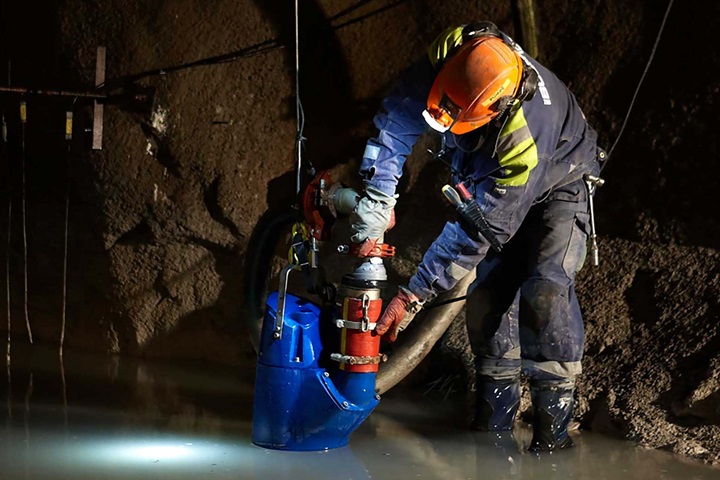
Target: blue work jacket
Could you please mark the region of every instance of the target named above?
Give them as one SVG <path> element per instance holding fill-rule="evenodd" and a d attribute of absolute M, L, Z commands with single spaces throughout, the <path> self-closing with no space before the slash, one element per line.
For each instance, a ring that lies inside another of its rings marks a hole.
<path fill-rule="evenodd" d="M 501 243 L 509 241 L 517 231 L 531 206 L 539 202 L 556 188 L 578 180 L 586 173 L 596 171 L 597 163 L 596 133 L 588 124 L 572 93 L 555 75 L 520 49 L 509 37 L 504 37 L 537 72 L 539 77 L 538 90 L 532 99 L 517 105 L 502 125 L 492 124 L 460 136 L 447 132 L 443 134 L 455 181 L 464 180 L 482 209 L 493 232 Z M 406 71 L 382 103 L 382 108 L 373 120 L 380 133 L 367 142 L 360 171 L 365 183 L 393 196 L 403 171 L 403 165 L 419 136 L 429 128 L 422 116 L 432 84 L 445 56 L 460 44 L 462 27 L 447 30 L 428 48 L 428 54 Z M 410 279 L 409 287 L 420 299 L 429 300 L 439 293 L 450 289 L 485 257 L 490 246 L 486 239 L 457 221 L 446 223 L 442 232 L 426 252 L 416 274 Z"/>

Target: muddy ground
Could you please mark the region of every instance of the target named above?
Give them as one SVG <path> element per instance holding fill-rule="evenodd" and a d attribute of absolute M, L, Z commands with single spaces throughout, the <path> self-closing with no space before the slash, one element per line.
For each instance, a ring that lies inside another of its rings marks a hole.
<path fill-rule="evenodd" d="M 247 0 L 108 0 L 102 3 L 79 0 L 1 0 L 0 80 L 6 78 L 10 58 L 13 85 L 80 87 L 93 84 L 96 46 L 108 47 L 108 83 L 148 97 L 150 102 L 123 101 L 106 107 L 103 151 L 88 150 L 89 105 L 81 100 L 29 97 L 25 131 L 28 315 L 36 342 L 57 343 L 61 331 L 65 189 L 70 197 L 66 346 L 150 357 L 199 358 L 253 369 L 254 355 L 241 320 L 242 264 L 250 234 L 263 211 L 292 201 L 293 144 L 295 135 L 293 1 Z M 720 5 L 689 1 L 675 7 L 627 128 L 605 175 L 608 184 L 596 195 L 602 266 L 581 271 L 578 292 L 586 320 L 587 348 L 579 394 L 578 419 L 584 427 L 624 435 L 650 447 L 663 448 L 715 463 L 720 462 L 720 218 L 711 199 L 719 189 L 718 139 L 711 128 L 718 116 L 719 79 L 711 75 L 720 65 L 711 18 L 718 18 Z M 351 184 L 366 139 L 372 134 L 372 115 L 394 79 L 446 25 L 488 18 L 521 41 L 514 2 L 504 0 L 482 2 L 409 0 L 401 2 L 370 1 L 350 13 L 351 0 L 314 0 L 301 3 L 301 92 L 307 120 L 305 156 L 319 168 L 335 168 Z M 665 2 L 537 0 L 540 59 L 569 84 L 607 148 L 614 142 L 663 17 Z M 402 255 L 389 266 L 393 281 L 403 282 L 451 212 L 438 192 L 448 173 L 417 147 L 401 185 L 397 228 L 390 234 Z M 26 337 L 23 264 L 21 127 L 17 117 L 18 97 L 0 96 L 8 123 L 9 143 L 3 152 L 0 232 L 9 232 L 11 330 L 18 340 Z M 462 393 L 469 355 L 463 326 L 457 322 L 412 381 L 420 388 L 444 376 L 457 379 L 444 385 Z M 188 63 L 246 49 L 267 40 L 266 51 L 242 59 L 193 66 Z M 75 111 L 75 135 L 69 155 L 62 135 L 66 108 Z M 392 7 L 362 19 L 385 4 Z"/>

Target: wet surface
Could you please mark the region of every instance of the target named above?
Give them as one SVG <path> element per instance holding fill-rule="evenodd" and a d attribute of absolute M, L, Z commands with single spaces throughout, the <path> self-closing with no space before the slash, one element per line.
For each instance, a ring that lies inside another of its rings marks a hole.
<path fill-rule="evenodd" d="M 251 444 L 252 373 L 214 366 L 162 364 L 66 352 L 62 371 L 56 351 L 15 347 L 10 379 L 2 375 L 3 406 L 0 427 L 0 479 L 246 479 L 410 479 L 414 478 L 471 479 L 720 479 L 720 470 L 684 461 L 668 453 L 637 448 L 630 443 L 585 432 L 573 435 L 577 448 L 552 454 L 537 455 L 524 452 L 531 432 L 523 428 L 515 432 L 515 438 L 466 431 L 458 418 L 463 406 L 422 397 L 412 400 L 398 394 L 388 394 L 366 423 L 353 435 L 349 447 L 323 452 L 278 452 L 257 447 Z"/>

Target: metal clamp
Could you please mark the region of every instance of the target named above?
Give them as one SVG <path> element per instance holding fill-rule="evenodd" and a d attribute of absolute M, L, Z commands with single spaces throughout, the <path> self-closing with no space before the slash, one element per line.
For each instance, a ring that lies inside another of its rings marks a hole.
<path fill-rule="evenodd" d="M 377 324 L 368 322 L 367 324 L 360 322 L 352 321 L 344 319 L 335 319 L 335 325 L 339 328 L 343 328 L 356 330 L 360 330 L 364 332 L 374 330 Z M 365 329 L 362 328 L 365 327 Z"/>

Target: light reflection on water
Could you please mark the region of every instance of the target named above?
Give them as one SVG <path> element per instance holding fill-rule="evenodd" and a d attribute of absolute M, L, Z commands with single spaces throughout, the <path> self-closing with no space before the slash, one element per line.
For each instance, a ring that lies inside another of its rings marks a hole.
<path fill-rule="evenodd" d="M 367 422 L 354 434 L 349 447 L 325 452 L 277 452 L 256 447 L 250 443 L 252 394 L 250 375 L 239 375 L 236 369 L 220 369 L 216 367 L 164 365 L 65 352 L 67 406 L 63 399 L 63 385 L 56 353 L 35 348 L 31 351 L 16 348 L 10 390 L 6 378 L 2 381 L 4 423 L 0 424 L 0 479 L 194 479 L 205 478 L 232 479 L 409 479 L 418 478 L 451 480 L 478 479 L 612 479 L 699 480 L 720 478 L 720 470 L 682 461 L 667 453 L 634 448 L 630 443 L 587 433 L 575 435 L 576 449 L 538 456 L 524 452 L 531 432 L 520 428 L 514 438 L 465 431 L 449 412 L 463 407 L 449 404 L 434 405 L 425 398 L 412 401 L 397 395 L 387 395 Z"/>

